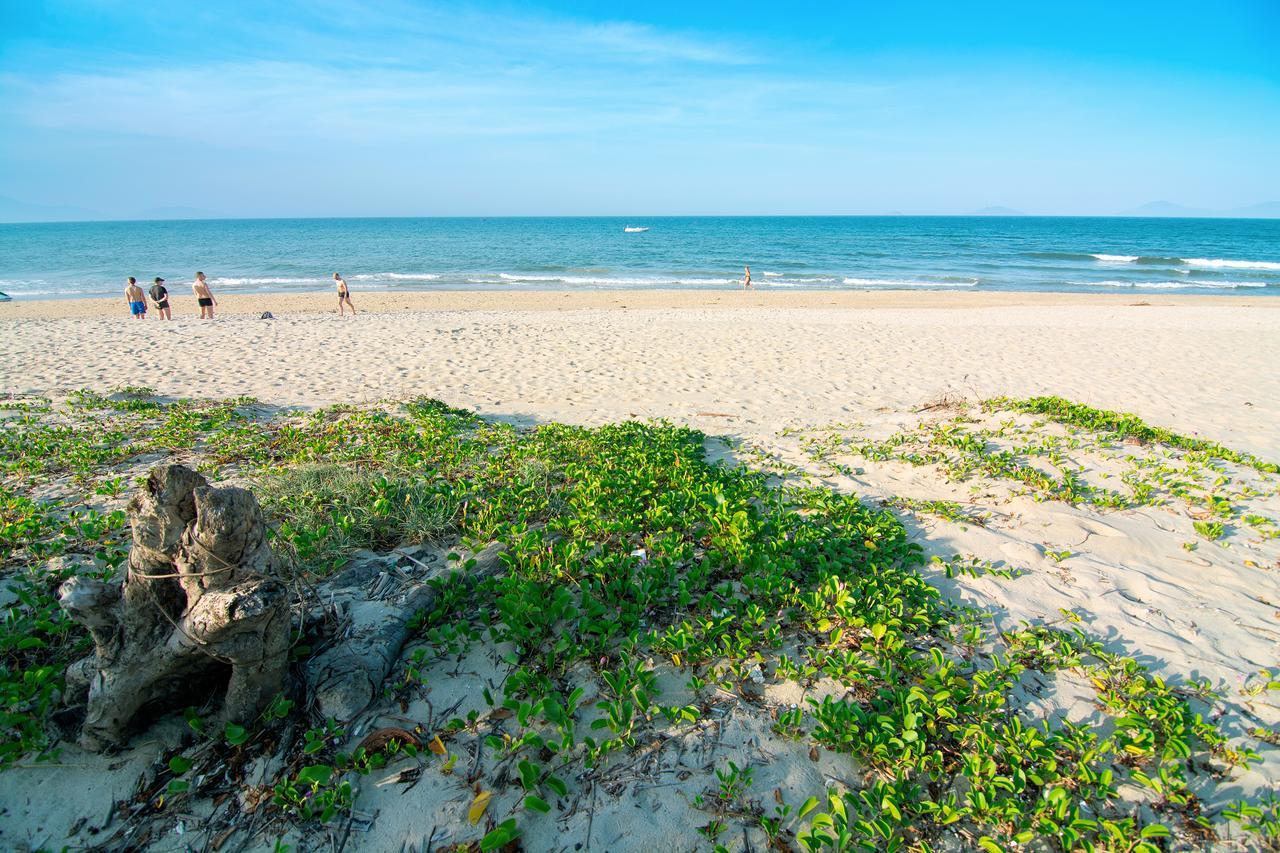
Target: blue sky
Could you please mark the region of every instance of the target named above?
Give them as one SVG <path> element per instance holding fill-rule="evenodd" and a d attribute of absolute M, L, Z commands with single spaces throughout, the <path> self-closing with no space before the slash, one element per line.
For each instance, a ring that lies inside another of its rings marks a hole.
<path fill-rule="evenodd" d="M 0 195 L 23 203 L 80 208 L 115 217 L 196 211 L 235 216 L 647 214 L 965 213 L 991 204 L 1052 214 L 1112 213 L 1158 199 L 1221 211 L 1280 199 L 1280 2 L 902 2 L 437 4 L 405 0 L 166 3 L 83 1 L 0 3 Z"/>

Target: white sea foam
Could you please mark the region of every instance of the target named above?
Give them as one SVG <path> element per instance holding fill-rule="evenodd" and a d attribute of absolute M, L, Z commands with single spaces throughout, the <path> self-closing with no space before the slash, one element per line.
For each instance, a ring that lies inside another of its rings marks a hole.
<path fill-rule="evenodd" d="M 763 271 L 762 276 L 774 278 L 783 276 L 783 274 L 777 272 Z"/>
<path fill-rule="evenodd" d="M 968 279 L 956 281 L 938 281 L 916 280 L 855 278 L 845 277 L 842 282 L 847 285 L 890 287 L 954 288 L 973 287 L 979 283 L 977 279 Z"/>
<path fill-rule="evenodd" d="M 1194 259 L 1182 259 L 1183 263 L 1189 266 L 1214 269 L 1220 268 L 1229 269 L 1252 270 L 1280 271 L 1280 262 L 1247 260 L 1213 259 Z"/>
<path fill-rule="evenodd" d="M 57 296 L 81 296 L 94 295 L 96 291 L 85 291 L 62 289 L 42 289 L 38 288 L 30 289 L 17 289 L 10 283 L 3 285 L 0 289 L 12 297 Z"/>
<path fill-rule="evenodd" d="M 240 286 L 303 284 L 325 284 L 333 282 L 331 277 L 222 277 L 210 279 L 210 283 L 215 285 Z M 429 281 L 439 279 L 441 275 L 424 273 L 388 273 L 358 274 L 347 276 L 351 281 Z"/>
<path fill-rule="evenodd" d="M 812 276 L 813 277 L 793 278 L 771 278 L 765 284 L 770 287 L 797 287 L 830 284 L 841 282 L 840 278 L 834 277 Z"/>
<path fill-rule="evenodd" d="M 1106 281 L 1082 283 L 1087 285 L 1126 288 L 1151 289 L 1180 289 L 1191 288 L 1214 289 L 1259 288 L 1267 286 L 1262 282 L 1250 282 L 1246 281 L 1234 282 L 1225 281 L 1217 282 L 1197 280 L 1149 282 L 1108 280 Z"/>
<path fill-rule="evenodd" d="M 1187 282 L 1136 282 L 1128 281 L 1108 280 L 1106 281 L 1082 283 L 1094 286 L 1125 288 L 1166 289 L 1190 286 Z"/>
<path fill-rule="evenodd" d="M 1183 265 L 1203 269 L 1224 269 L 1280 271 L 1280 261 L 1239 260 L 1231 259 L 1154 257 L 1119 255 L 1095 253 L 1090 256 L 1103 263 L 1130 263 L 1139 262 L 1150 264 Z"/>
<path fill-rule="evenodd" d="M 467 279 L 471 283 L 496 283 L 500 282 L 521 283 L 554 283 L 570 285 L 598 286 L 602 287 L 636 285 L 645 286 L 680 285 L 722 285 L 740 283 L 738 278 L 709 278 L 625 277 L 517 274 L 499 273 L 496 279 Z"/>
<path fill-rule="evenodd" d="M 442 277 L 438 274 L 420 273 L 402 273 L 388 272 L 386 273 L 360 274 L 349 276 L 353 281 L 434 281 Z"/>
<path fill-rule="evenodd" d="M 218 277 L 209 280 L 210 284 L 231 286 L 254 285 L 294 284 L 314 284 L 321 283 L 331 280 L 322 278 L 286 277 Z"/>

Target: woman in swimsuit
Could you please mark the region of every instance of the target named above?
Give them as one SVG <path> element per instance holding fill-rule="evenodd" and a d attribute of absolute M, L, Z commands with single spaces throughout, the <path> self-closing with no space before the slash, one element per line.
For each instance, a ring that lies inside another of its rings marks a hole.
<path fill-rule="evenodd" d="M 141 288 L 137 285 L 135 277 L 130 276 L 127 281 L 127 285 L 125 291 L 126 300 L 129 306 L 132 317 L 139 320 L 145 319 L 146 311 L 146 304 L 145 297 Z"/>
<path fill-rule="evenodd" d="M 200 310 L 200 319 L 214 319 L 214 307 L 217 303 L 207 284 L 206 277 L 203 272 L 197 272 L 193 287 L 193 291 L 197 299 Z"/>
<path fill-rule="evenodd" d="M 332 276 L 336 283 L 338 302 L 341 317 L 345 312 L 345 307 L 350 307 L 353 317 L 356 313 L 350 296 L 350 292 L 347 284 L 340 274 L 335 272 Z"/>

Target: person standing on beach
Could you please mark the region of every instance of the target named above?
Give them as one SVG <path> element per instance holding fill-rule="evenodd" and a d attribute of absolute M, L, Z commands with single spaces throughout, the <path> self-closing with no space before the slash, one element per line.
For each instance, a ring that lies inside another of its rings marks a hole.
<path fill-rule="evenodd" d="M 200 319 L 214 319 L 214 308 L 217 303 L 207 283 L 205 274 L 197 271 L 193 287 L 193 291 L 197 299 L 200 310 Z"/>
<path fill-rule="evenodd" d="M 129 306 L 132 318 L 140 320 L 145 319 L 146 311 L 146 303 L 144 294 L 141 288 L 137 285 L 135 277 L 130 276 L 127 281 L 127 285 L 125 289 L 126 300 Z"/>
<path fill-rule="evenodd" d="M 169 299 L 169 294 L 164 284 L 165 280 L 157 275 L 149 291 L 149 295 L 154 303 L 157 313 L 159 319 L 166 320 L 172 320 Z"/>
<path fill-rule="evenodd" d="M 348 285 L 338 272 L 334 272 L 333 277 L 336 283 L 338 302 L 340 312 L 340 316 L 344 315 L 345 307 L 350 307 L 353 317 L 356 313 L 350 295 L 350 291 Z"/>
<path fill-rule="evenodd" d="M 743 289 L 753 289 L 750 270 L 749 266 L 744 266 L 744 270 L 745 272 L 743 280 Z"/>

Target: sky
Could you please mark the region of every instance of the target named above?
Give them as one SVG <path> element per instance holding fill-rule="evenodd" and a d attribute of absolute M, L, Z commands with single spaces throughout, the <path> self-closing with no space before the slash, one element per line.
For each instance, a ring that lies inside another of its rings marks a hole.
<path fill-rule="evenodd" d="M 293 216 L 966 213 L 996 205 L 1037 214 L 1112 214 L 1157 200 L 1219 212 L 1280 199 L 1280 0 L 1004 2 L 826 2 L 460 3 L 333 0 L 149 2 L 0 0 L 0 198 L 26 218 L 233 216 Z"/>

